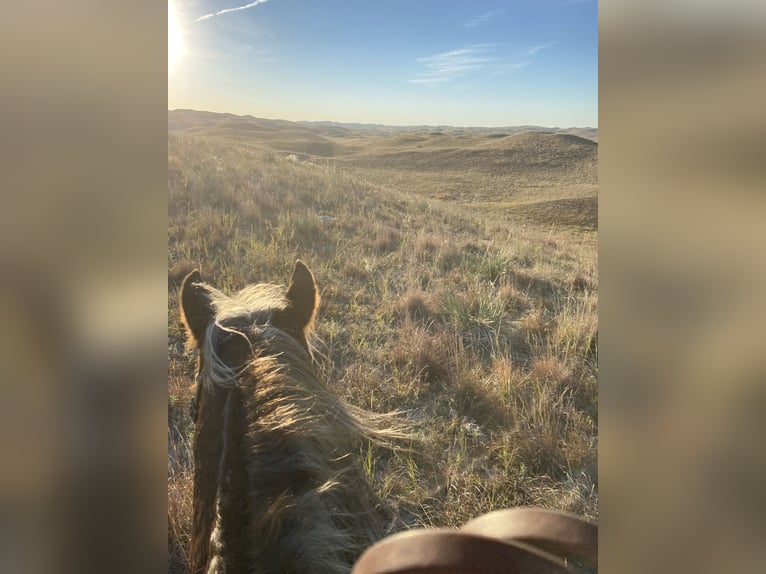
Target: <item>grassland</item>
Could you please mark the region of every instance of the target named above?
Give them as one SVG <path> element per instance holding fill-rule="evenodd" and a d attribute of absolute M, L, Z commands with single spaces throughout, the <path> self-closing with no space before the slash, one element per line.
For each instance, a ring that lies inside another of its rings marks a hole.
<path fill-rule="evenodd" d="M 589 517 L 598 517 L 597 434 L 597 143 L 578 135 L 540 131 L 433 128 L 400 129 L 329 124 L 299 124 L 182 111 L 169 113 L 168 172 L 169 200 L 168 258 L 169 440 L 169 544 L 176 563 L 182 563 L 188 541 L 191 500 L 189 393 L 193 359 L 184 353 L 176 300 L 179 282 L 186 272 L 197 266 L 208 281 L 228 292 L 254 282 L 286 282 L 297 257 L 306 262 L 315 274 L 322 296 L 317 326 L 320 377 L 344 400 L 374 411 L 403 410 L 420 435 L 417 449 L 395 454 L 369 446 L 358 453 L 371 481 L 408 526 L 457 526 L 476 515 L 498 508 L 527 505 L 566 509 Z"/>

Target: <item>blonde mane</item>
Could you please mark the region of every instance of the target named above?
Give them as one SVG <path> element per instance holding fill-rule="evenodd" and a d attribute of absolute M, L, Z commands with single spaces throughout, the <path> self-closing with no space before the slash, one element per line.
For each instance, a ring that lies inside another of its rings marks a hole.
<path fill-rule="evenodd" d="M 390 530 L 392 515 L 374 491 L 357 458 L 367 440 L 393 449 L 412 436 L 396 413 L 372 413 L 343 402 L 318 378 L 308 336 L 314 312 L 304 316 L 300 333 L 282 323 L 296 305 L 282 287 L 269 284 L 250 286 L 229 297 L 202 282 L 195 282 L 192 296 L 204 296 L 204 301 L 186 323 L 190 331 L 200 314 L 199 308 L 211 310 L 208 324 L 193 334 L 200 352 L 200 386 L 198 393 L 201 409 L 196 415 L 195 458 L 195 514 L 197 566 L 212 571 L 243 568 L 255 572 L 347 572 L 360 552 Z"/>

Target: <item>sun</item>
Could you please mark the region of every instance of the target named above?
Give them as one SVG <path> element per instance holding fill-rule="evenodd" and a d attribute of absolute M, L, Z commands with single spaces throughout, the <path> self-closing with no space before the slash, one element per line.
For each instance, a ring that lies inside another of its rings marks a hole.
<path fill-rule="evenodd" d="M 168 72 L 174 71 L 173 70 L 183 55 L 185 49 L 182 32 L 178 22 L 177 14 L 173 6 L 172 2 L 168 1 Z"/>

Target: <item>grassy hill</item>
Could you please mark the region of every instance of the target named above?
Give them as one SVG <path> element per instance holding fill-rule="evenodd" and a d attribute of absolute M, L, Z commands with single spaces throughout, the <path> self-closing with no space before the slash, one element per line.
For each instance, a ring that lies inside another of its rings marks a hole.
<path fill-rule="evenodd" d="M 536 131 L 506 135 L 502 133 L 459 137 L 424 133 L 399 136 L 370 144 L 358 153 L 337 158 L 336 162 L 365 180 L 422 195 L 480 209 L 488 217 L 514 217 L 533 223 L 593 230 L 597 229 L 597 143 L 575 135 Z"/>
<path fill-rule="evenodd" d="M 408 126 L 404 127 L 322 122 L 292 122 L 187 110 L 169 111 L 169 132 L 226 137 L 289 155 L 300 161 L 325 162 L 366 182 L 397 189 L 404 192 L 465 205 L 483 213 L 485 217 L 510 218 L 518 222 L 592 231 L 597 229 L 597 131 L 590 128 L 571 128 L 563 130 L 533 126 L 516 126 L 501 128 L 466 128 L 443 126 Z"/>
<path fill-rule="evenodd" d="M 169 113 L 168 171 L 169 203 L 168 255 L 169 441 L 169 545 L 182 563 L 188 536 L 191 502 L 189 391 L 192 380 L 192 359 L 184 354 L 177 307 L 178 281 L 195 266 L 209 282 L 229 292 L 254 282 L 286 282 L 297 257 L 313 269 L 322 295 L 317 325 L 321 377 L 344 400 L 376 411 L 403 410 L 420 435 L 417 449 L 396 455 L 371 447 L 359 452 L 370 481 L 408 525 L 455 526 L 478 514 L 502 507 L 532 505 L 565 509 L 593 517 L 598 515 L 597 437 L 597 320 L 596 143 L 572 134 L 459 128 L 397 128 L 296 123 L 181 111 Z"/>

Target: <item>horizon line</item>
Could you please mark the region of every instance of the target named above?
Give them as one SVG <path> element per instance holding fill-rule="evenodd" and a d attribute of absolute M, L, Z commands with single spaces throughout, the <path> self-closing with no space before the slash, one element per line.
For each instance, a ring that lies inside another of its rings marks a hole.
<path fill-rule="evenodd" d="M 289 122 L 294 123 L 318 123 L 351 124 L 366 126 L 379 126 L 397 128 L 410 128 L 414 127 L 435 128 L 440 128 L 444 127 L 453 128 L 476 128 L 493 129 L 527 127 L 555 130 L 570 129 L 590 129 L 599 130 L 598 125 L 570 125 L 565 127 L 557 126 L 551 126 L 531 123 L 509 124 L 487 125 L 464 125 L 443 123 L 435 124 L 422 123 L 406 124 L 392 124 L 370 121 L 344 121 L 324 119 L 322 120 L 293 120 L 282 118 L 272 118 L 232 112 L 224 112 L 212 110 L 202 110 L 190 108 L 168 108 L 168 112 L 184 111 L 228 115 L 237 117 Z"/>

